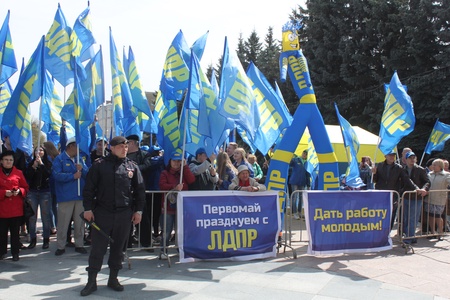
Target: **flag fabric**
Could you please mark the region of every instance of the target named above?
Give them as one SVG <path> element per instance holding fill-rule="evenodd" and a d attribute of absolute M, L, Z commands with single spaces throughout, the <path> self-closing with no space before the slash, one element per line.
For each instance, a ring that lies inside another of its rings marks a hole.
<path fill-rule="evenodd" d="M 133 108 L 132 108 L 137 116 L 136 122 L 136 126 L 138 126 L 140 132 L 156 133 L 156 125 L 155 121 L 151 112 L 150 106 L 141 83 L 140 77 L 138 72 L 133 52 L 131 47 L 129 47 L 128 59 L 126 57 L 124 52 L 123 59 L 123 63 L 124 69 L 129 86 L 130 91 L 132 96 Z M 138 134 L 142 136 L 142 133 Z"/>
<path fill-rule="evenodd" d="M 169 100 L 181 100 L 183 95 L 184 90 L 188 89 L 189 73 L 188 65 L 190 58 L 190 50 L 186 42 L 182 31 L 180 30 L 173 40 L 171 45 L 168 50 L 165 61 L 160 84 L 160 90 L 164 95 L 164 99 Z"/>
<path fill-rule="evenodd" d="M 8 80 L 2 84 L 0 84 L 0 123 L 1 125 L 5 109 L 8 104 L 11 97 L 12 91 L 11 85 L 10 84 Z"/>
<path fill-rule="evenodd" d="M 143 88 L 141 82 L 140 78 L 136 64 L 134 54 L 131 47 L 129 46 L 128 59 L 124 59 L 124 68 L 129 85 L 130 90 L 134 107 L 148 116 L 151 116 L 151 112 L 150 107 Z"/>
<path fill-rule="evenodd" d="M 100 47 L 99 51 L 95 54 L 93 58 L 87 63 L 85 68 L 86 72 L 86 79 L 80 83 L 84 98 L 87 103 L 85 107 L 86 109 L 84 120 L 91 123 L 94 122 L 96 111 L 98 107 L 104 103 L 105 99 L 104 80 L 103 57 L 102 52 L 102 48 Z"/>
<path fill-rule="evenodd" d="M 2 129 L 10 136 L 10 140 L 13 150 L 19 149 L 30 155 L 33 153 L 32 144 L 31 117 L 29 104 L 38 100 L 43 95 L 43 85 L 45 70 L 43 63 L 44 37 L 41 40 L 19 78 L 17 85 L 12 94 L 9 102 L 4 112 L 2 123 Z"/>
<path fill-rule="evenodd" d="M 195 41 L 191 48 L 192 52 L 195 54 L 199 61 L 201 61 L 204 51 L 208 35 L 209 31 L 207 31 L 207 32 Z"/>
<path fill-rule="evenodd" d="M 165 152 L 164 159 L 166 165 L 168 164 L 171 153 L 176 149 L 179 144 L 180 135 L 176 101 L 174 100 L 164 100 L 164 95 L 160 90 L 156 99 L 155 110 L 155 117 L 158 125 L 158 129 L 157 138 L 158 143 Z"/>
<path fill-rule="evenodd" d="M 70 38 L 71 43 L 72 55 L 78 63 L 90 59 L 95 55 L 91 48 L 96 42 L 92 32 L 92 26 L 90 20 L 90 7 L 88 6 L 78 17 L 75 22 Z"/>
<path fill-rule="evenodd" d="M 74 73 L 72 65 L 72 55 L 71 40 L 70 38 L 72 30 L 67 22 L 59 4 L 55 16 L 54 21 L 45 37 L 45 64 L 46 68 L 50 73 L 62 86 L 66 87 L 68 84 L 73 83 L 74 77 Z"/>
<path fill-rule="evenodd" d="M 130 90 L 122 63 L 118 54 L 117 49 L 112 34 L 111 27 L 110 30 L 110 56 L 111 64 L 112 86 L 112 93 L 114 109 L 114 115 L 117 135 L 123 135 L 132 128 L 136 123 L 136 118 L 137 114 L 132 110 L 133 104 Z"/>
<path fill-rule="evenodd" d="M 55 146 L 60 142 L 60 129 L 62 125 L 62 121 L 60 115 L 60 113 L 64 104 L 62 100 L 59 96 L 56 89 L 55 85 L 49 74 L 46 72 L 45 76 L 43 97 L 41 99 L 41 110 L 42 120 L 44 124 L 41 130 L 47 135 L 47 140 L 53 142 Z"/>
<path fill-rule="evenodd" d="M 359 150 L 359 141 L 357 136 L 350 123 L 344 118 L 340 114 L 337 106 L 335 102 L 335 107 L 337 116 L 339 121 L 344 143 L 347 152 L 348 162 L 349 166 L 346 175 L 346 185 L 352 188 L 359 188 L 365 186 L 365 185 L 360 177 L 359 171 L 359 167 L 357 157 L 357 153 Z"/>
<path fill-rule="evenodd" d="M 283 129 L 289 127 L 291 124 L 293 119 L 288 110 L 283 100 L 275 91 L 267 80 L 263 73 L 251 62 L 247 71 L 247 75 L 250 81 L 256 101 L 258 110 L 261 117 L 260 127 L 258 126 L 253 144 L 257 147 L 259 151 L 265 155 L 278 138 Z"/>
<path fill-rule="evenodd" d="M 179 147 L 184 149 L 182 146 L 192 142 L 192 136 L 190 132 L 197 133 L 198 122 L 198 118 L 199 102 L 203 100 L 203 91 L 199 74 L 199 63 L 197 58 L 192 50 L 190 61 L 190 73 L 189 78 L 188 89 L 184 100 L 182 113 L 180 119 L 179 130 L 180 128 L 180 134 Z M 200 141 L 195 140 L 196 143 Z"/>
<path fill-rule="evenodd" d="M 6 82 L 17 70 L 17 65 L 14 50 L 10 33 L 9 26 L 10 11 L 9 10 L 3 24 L 0 30 L 0 85 Z"/>
<path fill-rule="evenodd" d="M 257 130 L 260 125 L 260 117 L 251 85 L 250 81 L 244 71 L 240 62 L 235 53 L 229 51 L 228 47 L 227 38 L 225 38 L 225 42 L 223 58 L 223 64 L 220 88 L 220 114 L 235 121 L 237 124 L 241 125 L 246 132 L 250 139 L 254 139 Z"/>
<path fill-rule="evenodd" d="M 221 115 L 219 112 L 220 107 L 218 95 L 219 89 L 214 75 L 211 77 L 215 84 L 211 84 L 207 77 L 199 65 L 199 70 L 198 68 L 203 93 L 203 101 L 199 101 L 198 131 L 199 134 L 206 137 L 204 146 L 207 150 L 213 148 L 215 153 L 218 153 L 219 149 L 223 144 L 229 135 L 230 131 L 234 129 L 234 121 Z"/>
<path fill-rule="evenodd" d="M 311 182 L 311 189 L 316 189 L 315 186 L 316 188 L 317 179 L 319 171 L 319 161 L 318 156 L 313 143 L 311 136 L 309 136 L 308 141 L 308 147 L 307 149 L 308 153 L 306 167 L 306 171 L 310 174 Z"/>
<path fill-rule="evenodd" d="M 379 135 L 381 139 L 379 146 L 379 149 L 385 154 L 390 154 L 402 138 L 406 136 L 414 130 L 415 122 L 415 118 L 413 104 L 410 97 L 402 85 L 398 77 L 397 72 L 394 72 L 384 101 L 384 110 L 381 121 Z"/>
<path fill-rule="evenodd" d="M 443 151 L 444 149 L 445 143 L 449 138 L 450 140 L 450 125 L 448 125 L 439 121 L 439 119 L 437 119 L 428 141 L 424 151 L 427 154 L 431 154 L 432 151 Z"/>

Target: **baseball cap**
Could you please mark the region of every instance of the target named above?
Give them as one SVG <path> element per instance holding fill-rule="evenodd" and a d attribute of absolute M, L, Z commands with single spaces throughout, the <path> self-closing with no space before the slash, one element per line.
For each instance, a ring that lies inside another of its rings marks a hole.
<path fill-rule="evenodd" d="M 410 151 L 412 152 L 409 152 L 405 155 L 406 159 L 407 159 L 413 156 L 416 156 L 414 152 Z"/>
<path fill-rule="evenodd" d="M 101 137 L 96 139 L 96 143 L 103 141 L 106 143 L 108 143 L 107 139 L 105 137 Z"/>
<path fill-rule="evenodd" d="M 172 160 L 182 160 L 182 156 L 181 153 L 177 152 L 178 151 L 173 151 L 170 158 Z"/>
<path fill-rule="evenodd" d="M 66 147 L 67 146 L 72 143 L 75 143 L 76 142 L 76 138 L 74 137 L 72 137 L 68 139 L 66 143 Z"/>
<path fill-rule="evenodd" d="M 195 154 L 195 156 L 197 156 L 204 153 L 206 154 L 206 152 L 205 148 L 198 148 Z"/>
<path fill-rule="evenodd" d="M 126 139 L 129 140 L 139 141 L 139 136 L 134 134 L 127 136 Z"/>
<path fill-rule="evenodd" d="M 121 136 L 117 136 L 115 137 L 110 141 L 110 145 L 112 146 L 116 146 L 120 144 L 128 144 L 128 140 L 125 137 Z"/>

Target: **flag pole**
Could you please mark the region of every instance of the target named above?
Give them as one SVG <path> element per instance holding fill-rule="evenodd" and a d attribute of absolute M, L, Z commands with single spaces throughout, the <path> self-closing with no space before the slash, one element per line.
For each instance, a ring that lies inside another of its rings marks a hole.
<path fill-rule="evenodd" d="M 183 178 L 183 172 L 185 152 L 186 143 L 186 139 L 188 122 L 188 108 L 185 107 L 185 113 L 184 111 L 185 116 L 185 120 L 183 136 L 182 155 L 182 161 L 180 175 L 180 182 L 179 182 L 181 185 Z M 185 100 L 186 102 L 186 99 Z"/>

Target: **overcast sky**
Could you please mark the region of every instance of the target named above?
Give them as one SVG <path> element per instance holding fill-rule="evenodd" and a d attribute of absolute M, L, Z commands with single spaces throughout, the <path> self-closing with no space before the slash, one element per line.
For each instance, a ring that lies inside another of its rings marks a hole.
<path fill-rule="evenodd" d="M 282 0 L 278 1 L 260 0 L 231 0 L 225 1 L 187 0 L 170 0 L 166 1 L 146 0 L 90 0 L 92 30 L 97 42 L 103 49 L 106 86 L 105 90 L 107 99 L 111 98 L 111 82 L 109 52 L 109 27 L 111 27 L 116 46 L 121 56 L 123 47 L 132 47 L 142 84 L 146 91 L 154 91 L 158 89 L 162 70 L 166 54 L 171 42 L 180 29 L 183 33 L 189 46 L 198 38 L 209 30 L 205 51 L 201 64 L 204 70 L 211 62 L 214 66 L 222 54 L 225 36 L 228 37 L 230 49 L 236 49 L 237 41 L 241 32 L 245 40 L 253 30 L 257 31 L 262 43 L 269 27 L 274 27 L 275 38 L 281 40 L 281 26 L 288 21 L 288 17 L 293 9 L 304 3 L 304 0 Z M 74 0 L 0 0 L 0 21 L 2 25 L 9 8 L 11 13 L 9 25 L 18 65 L 20 67 L 23 56 L 26 63 L 37 46 L 41 37 L 47 33 L 53 21 L 59 3 L 68 22 L 72 27 L 77 17 L 88 5 L 88 1 Z M 10 81 L 14 88 L 18 78 L 18 71 Z M 66 91 L 66 98 L 70 91 Z"/>

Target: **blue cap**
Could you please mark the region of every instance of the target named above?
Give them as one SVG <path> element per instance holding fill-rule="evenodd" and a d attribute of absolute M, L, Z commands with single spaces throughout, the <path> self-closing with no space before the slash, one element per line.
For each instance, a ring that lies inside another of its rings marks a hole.
<path fill-rule="evenodd" d="M 407 159 L 413 156 L 416 156 L 414 152 L 410 151 L 412 152 L 409 152 L 405 155 L 406 159 Z"/>
<path fill-rule="evenodd" d="M 201 148 L 197 149 L 197 150 L 195 154 L 195 156 L 197 156 L 204 153 L 206 154 L 206 152 L 205 148 Z"/>
<path fill-rule="evenodd" d="M 144 145 L 140 147 L 141 150 L 146 151 L 148 152 L 150 149 L 148 145 Z"/>
<path fill-rule="evenodd" d="M 108 143 L 107 139 L 105 137 L 101 137 L 96 139 L 96 143 L 103 141 L 106 143 Z"/>
<path fill-rule="evenodd" d="M 160 147 L 156 145 L 152 145 L 151 147 L 150 145 L 149 152 L 160 151 L 161 151 L 161 147 Z"/>
<path fill-rule="evenodd" d="M 180 153 L 176 151 L 175 151 L 173 152 L 172 153 L 170 159 L 173 160 L 182 160 L 182 156 L 181 153 Z"/>

